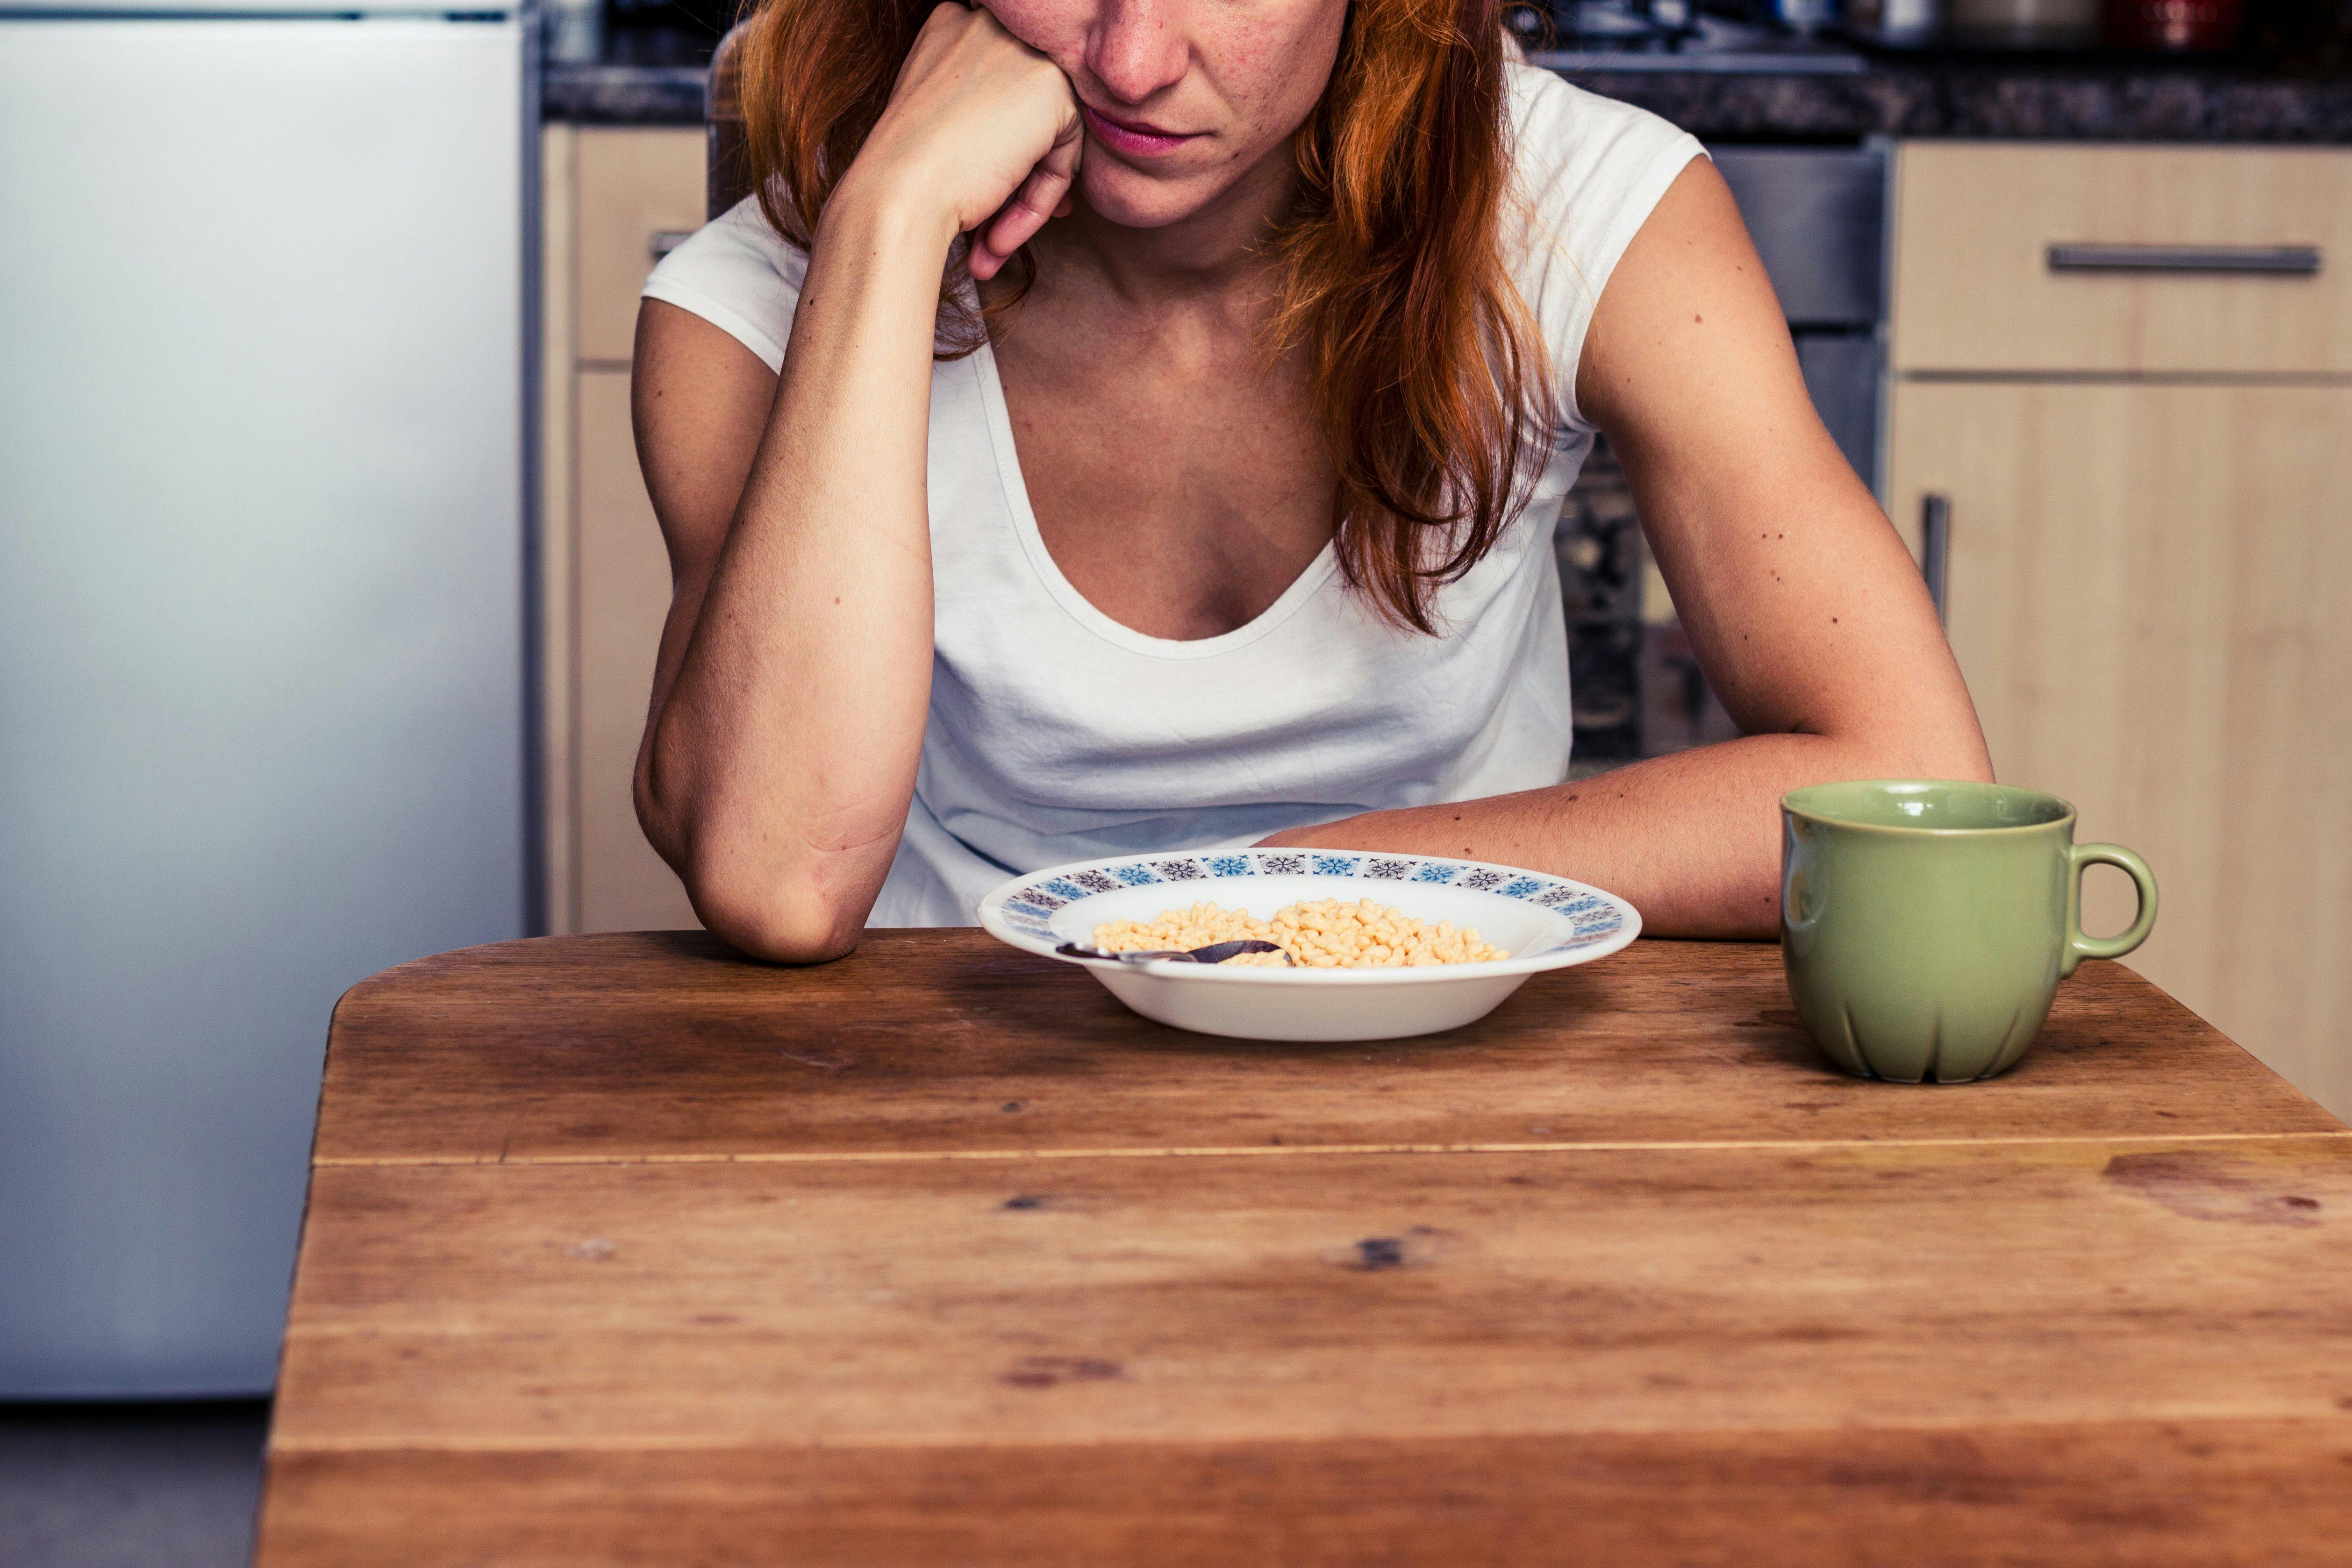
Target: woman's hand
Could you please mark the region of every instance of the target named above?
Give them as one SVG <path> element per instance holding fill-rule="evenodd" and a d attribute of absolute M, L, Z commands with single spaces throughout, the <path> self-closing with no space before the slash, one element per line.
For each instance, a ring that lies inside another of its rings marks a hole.
<path fill-rule="evenodd" d="M 988 10 L 946 2 L 929 16 L 899 74 L 887 106 L 842 183 L 845 193 L 922 201 L 951 232 L 972 235 L 968 269 L 978 281 L 991 277 L 1052 217 L 1066 214 L 1083 147 L 1083 122 L 1070 82 L 1048 58 L 1013 36 Z"/>

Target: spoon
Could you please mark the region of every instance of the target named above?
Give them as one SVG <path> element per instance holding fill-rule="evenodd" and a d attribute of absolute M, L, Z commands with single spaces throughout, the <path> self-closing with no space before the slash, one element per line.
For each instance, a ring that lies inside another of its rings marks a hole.
<path fill-rule="evenodd" d="M 1220 943 L 1189 950 L 1153 950 L 1114 953 L 1074 943 L 1066 943 L 1055 948 L 1058 954 L 1081 959 L 1136 963 L 1162 960 L 1216 965 L 1242 954 L 1283 951 L 1286 967 L 1296 963 L 1277 944 L 1257 939 L 1244 939 Z"/>

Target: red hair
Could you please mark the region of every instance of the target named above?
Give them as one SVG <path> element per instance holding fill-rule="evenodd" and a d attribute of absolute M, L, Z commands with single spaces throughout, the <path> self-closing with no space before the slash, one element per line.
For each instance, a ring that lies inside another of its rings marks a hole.
<path fill-rule="evenodd" d="M 1347 580 L 1394 623 L 1435 632 L 1431 602 L 1437 587 L 1459 578 L 1490 549 L 1515 511 L 1524 461 L 1549 438 L 1555 410 L 1542 345 L 1507 269 L 1503 237 L 1510 165 L 1500 0 L 1352 0 L 1329 84 L 1294 141 L 1299 181 L 1290 214 L 1273 239 L 1285 271 L 1265 342 L 1270 353 L 1303 352 L 1312 411 L 1338 480 L 1332 505 L 1337 554 Z M 742 40 L 742 106 L 753 185 L 768 220 L 787 241 L 807 248 L 825 202 L 886 107 L 897 73 L 935 0 L 761 0 Z M 953 283 L 943 294 L 942 352 L 970 353 L 985 340 L 985 321 L 961 307 Z"/>

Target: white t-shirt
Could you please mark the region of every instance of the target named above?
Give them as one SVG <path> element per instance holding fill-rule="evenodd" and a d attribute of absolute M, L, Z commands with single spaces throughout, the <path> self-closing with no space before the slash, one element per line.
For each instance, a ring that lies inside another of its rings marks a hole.
<path fill-rule="evenodd" d="M 927 473 L 936 597 L 933 689 L 916 788 L 904 836 L 870 922 L 882 926 L 973 924 L 978 899 L 1004 878 L 1073 861 L 1130 853 L 1244 845 L 1275 831 L 1372 810 L 1458 800 L 1556 784 L 1567 777 L 1572 733 L 1561 589 L 1550 545 L 1560 503 L 1593 442 L 1572 387 L 1592 308 L 1619 256 L 1700 144 L 1656 115 L 1577 89 L 1546 72 L 1514 65 L 1508 77 L 1517 175 L 1531 223 L 1513 269 L 1550 354 L 1564 424 L 1528 502 L 1488 555 L 1434 599 L 1441 636 L 1395 631 L 1347 587 L 1328 548 L 1263 614 L 1235 631 L 1199 641 L 1142 635 L 1099 612 L 1069 584 L 1046 551 L 1028 500 L 995 363 L 988 349 L 934 370 Z M 672 251 L 643 292 L 709 319 L 779 369 L 806 263 L 747 200 Z"/>

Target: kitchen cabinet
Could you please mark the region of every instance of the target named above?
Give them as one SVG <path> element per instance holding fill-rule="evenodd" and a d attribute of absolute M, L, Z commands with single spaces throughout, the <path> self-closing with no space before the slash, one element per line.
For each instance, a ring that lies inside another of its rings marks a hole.
<path fill-rule="evenodd" d="M 660 252 L 703 221 L 704 134 L 698 129 L 552 126 L 542 140 L 544 216 L 541 652 L 547 925 L 555 933 L 693 926 L 698 923 L 678 880 L 642 837 L 630 796 L 632 770 L 648 706 L 656 648 L 670 595 L 667 562 L 635 458 L 627 391 L 637 291 Z"/>
<path fill-rule="evenodd" d="M 2162 887 L 2162 915 L 2148 944 L 2128 961 L 2341 1115 L 2352 1108 L 2352 622 L 2338 608 L 2352 598 L 2352 316 L 2338 275 L 2127 271 L 2050 276 L 2048 245 L 2313 246 L 2329 267 L 2352 256 L 2352 153 L 2265 150 L 1937 146 L 1904 148 L 1898 159 L 1887 465 L 1889 508 L 1917 546 L 1929 497 L 1947 502 L 1947 624 L 2002 780 L 2055 791 L 2079 807 L 2078 839 L 2122 841 L 2147 856 Z M 2109 932 L 2128 923 L 2131 894 L 2122 876 L 2096 871 L 2085 888 L 2085 926 Z"/>
<path fill-rule="evenodd" d="M 1898 153 L 1890 360 L 1899 369 L 1935 373 L 2233 374 L 2352 373 L 2352 155 L 2333 149 L 1906 143 Z M 2306 273 L 2133 267 L 2114 247 L 2140 248 L 2143 261 L 2182 260 L 2181 250 L 2220 252 L 2207 260 L 2275 265 L 2294 259 L 2262 253 L 2306 248 L 2318 251 L 2319 269 Z M 2079 265 L 2053 267 L 2049 246 L 2109 246 L 2108 256 L 2069 257 Z"/>

